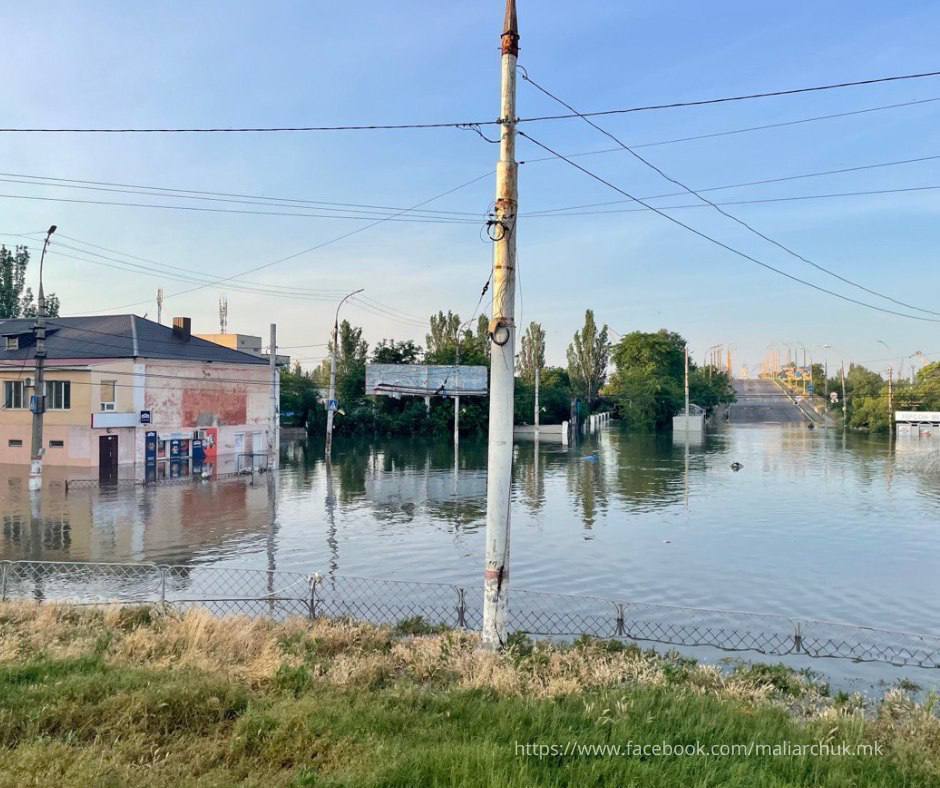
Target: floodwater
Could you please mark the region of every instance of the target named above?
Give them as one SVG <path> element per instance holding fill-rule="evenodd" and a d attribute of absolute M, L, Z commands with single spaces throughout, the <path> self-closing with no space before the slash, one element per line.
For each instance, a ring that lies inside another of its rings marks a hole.
<path fill-rule="evenodd" d="M 940 635 L 940 441 L 928 439 L 903 442 L 794 424 L 726 425 L 689 447 L 669 434 L 628 436 L 613 425 L 570 448 L 557 443 L 521 443 L 516 446 L 512 503 L 512 582 L 514 587 L 672 605 L 742 610 L 828 620 Z M 456 463 L 451 443 L 416 439 L 367 442 L 337 440 L 333 465 L 326 466 L 319 441 L 285 443 L 278 472 L 225 481 L 172 483 L 146 487 L 65 487 L 51 468 L 40 501 L 30 502 L 25 469 L 0 466 L 0 558 L 66 561 L 148 561 L 236 566 L 476 585 L 482 577 L 485 521 L 485 444 L 462 439 Z"/>

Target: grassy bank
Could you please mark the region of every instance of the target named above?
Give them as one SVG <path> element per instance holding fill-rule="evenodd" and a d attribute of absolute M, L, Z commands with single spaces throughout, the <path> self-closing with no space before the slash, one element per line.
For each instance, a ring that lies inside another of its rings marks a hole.
<path fill-rule="evenodd" d="M 480 653 L 473 635 L 455 632 L 414 636 L 419 621 L 396 631 L 339 622 L 275 622 L 213 618 L 201 612 L 166 616 L 146 609 L 107 610 L 0 605 L 0 785 L 352 785 L 415 786 L 419 785 L 854 786 L 940 786 L 940 721 L 934 708 L 913 703 L 901 690 L 892 691 L 877 708 L 863 709 L 858 697 L 830 697 L 823 686 L 778 667 L 743 668 L 731 673 L 595 641 L 559 650 L 522 643 L 501 656 Z M 681 744 L 878 744 L 883 754 L 863 756 L 775 755 L 694 756 L 538 755 L 524 745 L 653 744 Z"/>

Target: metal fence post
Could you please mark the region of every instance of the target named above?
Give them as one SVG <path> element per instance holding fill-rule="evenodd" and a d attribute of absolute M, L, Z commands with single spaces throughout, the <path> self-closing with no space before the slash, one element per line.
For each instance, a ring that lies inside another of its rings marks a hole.
<path fill-rule="evenodd" d="M 158 566 L 161 576 L 160 601 L 161 606 L 165 611 L 167 602 L 166 601 L 167 567 L 162 565 Z"/>
<path fill-rule="evenodd" d="M 803 650 L 803 646 L 801 629 L 800 622 L 795 622 L 794 641 L 794 649 L 795 653 L 801 653 Z"/>
<path fill-rule="evenodd" d="M 616 606 L 617 610 L 616 627 L 616 634 L 622 637 L 625 633 L 625 618 L 624 605 L 621 603 L 617 603 Z"/>
<path fill-rule="evenodd" d="M 321 579 L 319 574 L 314 574 L 309 579 L 309 584 L 308 613 L 310 620 L 315 620 L 317 616 L 317 606 L 316 589 Z"/>
<path fill-rule="evenodd" d="M 4 561 L 0 563 L 0 601 L 4 602 L 7 601 L 7 582 L 9 563 L 10 562 Z"/>
<path fill-rule="evenodd" d="M 465 592 L 463 588 L 458 587 L 456 590 L 457 592 L 457 626 L 461 628 L 466 628 L 466 615 Z"/>

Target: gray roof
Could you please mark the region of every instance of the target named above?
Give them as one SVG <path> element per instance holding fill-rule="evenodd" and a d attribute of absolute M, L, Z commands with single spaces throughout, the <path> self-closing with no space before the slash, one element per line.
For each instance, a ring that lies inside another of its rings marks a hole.
<path fill-rule="evenodd" d="M 188 339 L 178 337 L 171 326 L 165 326 L 135 315 L 117 315 L 46 318 L 46 350 L 48 360 L 131 358 L 169 359 L 237 364 L 268 364 L 268 359 L 230 349 L 193 336 Z M 19 350 L 5 350 L 5 343 L 0 343 L 0 361 L 28 361 L 34 358 L 33 318 L 0 320 L 0 336 L 19 336 Z"/>

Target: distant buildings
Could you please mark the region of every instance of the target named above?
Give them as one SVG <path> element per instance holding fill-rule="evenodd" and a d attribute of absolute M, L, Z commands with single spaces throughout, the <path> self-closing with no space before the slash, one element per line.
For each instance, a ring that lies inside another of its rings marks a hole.
<path fill-rule="evenodd" d="M 189 318 L 175 318 L 173 328 L 133 315 L 47 318 L 46 403 L 43 440 L 45 465 L 89 468 L 106 477 L 117 473 L 117 465 L 143 468 L 157 476 L 178 474 L 203 464 L 234 470 L 245 455 L 267 453 L 272 425 L 272 381 L 267 359 L 259 353 L 232 349 L 192 335 Z M 3 390 L 0 406 L 0 463 L 30 464 L 32 414 L 29 405 L 35 390 L 35 349 L 32 319 L 0 320 L 0 381 Z"/>

